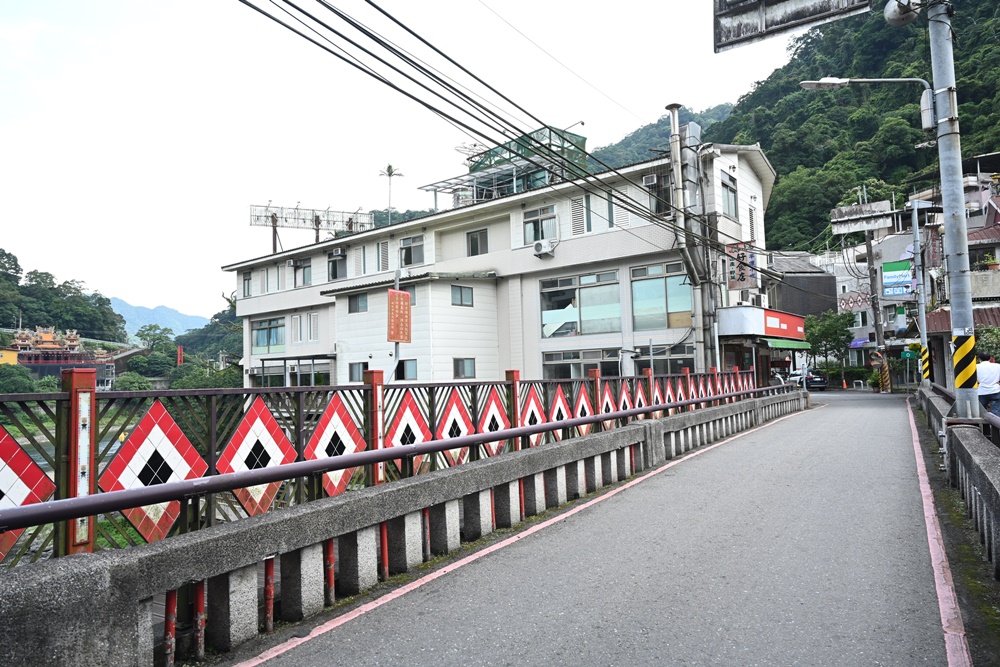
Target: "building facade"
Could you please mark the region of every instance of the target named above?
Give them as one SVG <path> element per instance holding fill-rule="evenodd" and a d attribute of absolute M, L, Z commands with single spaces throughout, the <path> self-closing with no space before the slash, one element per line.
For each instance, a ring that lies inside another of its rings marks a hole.
<path fill-rule="evenodd" d="M 457 207 L 414 220 L 359 232 L 338 232 L 333 239 L 224 266 L 237 280 L 237 313 L 244 321 L 244 367 L 247 386 L 342 384 L 361 380 L 363 370 L 383 370 L 387 381 L 498 380 L 506 369 L 520 369 L 526 378 L 583 378 L 592 367 L 607 375 L 632 375 L 651 365 L 657 373 L 705 370 L 720 363 L 711 325 L 712 309 L 737 304 L 747 290 L 729 290 L 724 280 L 727 264 L 722 246 L 740 241 L 764 248 L 764 213 L 775 173 L 758 147 L 702 144 L 697 125 L 686 129 L 684 189 L 674 188 L 670 157 L 659 158 L 574 181 L 535 163 L 535 171 L 518 158 L 489 160 L 489 173 L 475 172 L 426 187 L 450 195 Z M 411 335 L 395 359 L 395 344 L 387 340 L 389 289 L 395 285 L 411 294 Z M 691 255 L 698 255 L 710 278 L 691 276 Z M 680 233 L 677 201 L 682 200 L 691 232 Z M 491 191 L 484 183 L 506 183 L 504 191 Z M 583 148 L 577 134 L 568 150 Z M 752 291 L 760 301 L 759 281 Z"/>

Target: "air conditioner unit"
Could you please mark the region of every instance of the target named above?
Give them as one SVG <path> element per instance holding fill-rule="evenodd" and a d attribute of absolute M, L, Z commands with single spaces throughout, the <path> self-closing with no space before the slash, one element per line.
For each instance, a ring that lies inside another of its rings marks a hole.
<path fill-rule="evenodd" d="M 328 258 L 344 257 L 346 253 L 345 249 L 341 247 L 337 247 L 330 250 L 328 254 Z"/>
<path fill-rule="evenodd" d="M 740 291 L 739 301 L 744 302 L 749 301 L 750 297 L 750 291 L 747 289 L 745 289 Z"/>
<path fill-rule="evenodd" d="M 650 174 L 642 176 L 642 182 L 643 186 L 649 187 L 657 184 L 657 174 Z"/>
<path fill-rule="evenodd" d="M 291 259 L 286 261 L 286 267 L 290 268 L 294 268 L 296 265 L 296 261 Z"/>
<path fill-rule="evenodd" d="M 533 246 L 533 251 L 536 256 L 541 256 L 546 255 L 551 256 L 554 251 L 554 245 L 552 241 L 547 239 L 541 239 L 543 240 L 536 241 Z"/>

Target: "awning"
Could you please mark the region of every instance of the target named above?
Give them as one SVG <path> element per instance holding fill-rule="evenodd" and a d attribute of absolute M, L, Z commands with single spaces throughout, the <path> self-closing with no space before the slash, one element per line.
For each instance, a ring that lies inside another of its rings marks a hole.
<path fill-rule="evenodd" d="M 760 338 L 762 342 L 766 343 L 768 347 L 778 349 L 811 349 L 811 345 L 805 341 L 790 340 L 770 338 Z"/>
<path fill-rule="evenodd" d="M 870 342 L 868 338 L 857 338 L 852 340 L 852 341 L 848 347 L 851 349 L 856 349 L 863 348 L 866 344 Z"/>

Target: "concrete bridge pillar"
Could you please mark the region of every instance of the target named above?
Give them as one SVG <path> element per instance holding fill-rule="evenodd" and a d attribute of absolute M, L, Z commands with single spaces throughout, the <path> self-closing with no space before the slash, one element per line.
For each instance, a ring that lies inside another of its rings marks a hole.
<path fill-rule="evenodd" d="M 560 466 L 544 472 L 545 507 L 550 508 L 554 508 L 566 503 L 568 499 L 567 482 L 567 470 L 565 466 Z"/>
<path fill-rule="evenodd" d="M 545 482 L 543 473 L 537 473 L 523 478 L 524 508 L 525 516 L 533 516 L 542 512 L 546 509 L 545 498 Z"/>
<path fill-rule="evenodd" d="M 487 489 L 472 494 L 466 495 L 463 499 L 464 518 L 463 529 L 463 536 L 466 541 L 474 541 L 493 532 L 493 523 L 491 495 L 491 490 Z"/>
<path fill-rule="evenodd" d="M 493 488 L 494 511 L 497 528 L 510 528 L 518 524 L 521 520 L 520 511 L 520 493 L 518 480 L 498 485 Z"/>
<path fill-rule="evenodd" d="M 586 488 L 588 492 L 594 492 L 604 487 L 603 462 L 601 454 L 585 459 Z"/>
<path fill-rule="evenodd" d="M 624 480 L 631 476 L 631 455 L 630 448 L 627 446 L 615 450 L 614 455 L 616 462 L 616 477 L 618 481 Z"/>
<path fill-rule="evenodd" d="M 348 595 L 359 593 L 377 584 L 378 571 L 377 527 L 372 526 L 340 536 L 339 539 L 340 587 Z"/>
<path fill-rule="evenodd" d="M 396 574 L 406 572 L 420 564 L 423 560 L 422 527 L 422 518 L 420 512 L 412 512 L 387 521 L 387 528 L 389 555 L 389 574 Z"/>
<path fill-rule="evenodd" d="M 257 636 L 258 632 L 258 600 L 257 571 L 256 565 L 251 565 L 210 578 L 208 584 L 208 617 L 212 620 L 206 626 L 206 640 L 209 646 L 221 651 L 228 652 L 244 642 Z"/>
<path fill-rule="evenodd" d="M 322 543 L 317 543 L 286 554 L 282 554 L 280 558 L 281 588 L 281 619 L 288 621 L 298 621 L 322 611 L 324 604 L 324 568 Z"/>
<path fill-rule="evenodd" d="M 602 482 L 603 486 L 608 486 L 614 484 L 618 479 L 618 474 L 617 457 L 614 452 L 606 452 L 601 455 L 602 473 L 603 473 Z"/>
<path fill-rule="evenodd" d="M 457 499 L 430 507 L 430 545 L 432 554 L 446 554 L 460 547 L 460 528 L 459 505 Z"/>
<path fill-rule="evenodd" d="M 585 461 L 580 460 L 566 465 L 566 477 L 567 499 L 571 500 L 587 496 L 586 473 Z"/>

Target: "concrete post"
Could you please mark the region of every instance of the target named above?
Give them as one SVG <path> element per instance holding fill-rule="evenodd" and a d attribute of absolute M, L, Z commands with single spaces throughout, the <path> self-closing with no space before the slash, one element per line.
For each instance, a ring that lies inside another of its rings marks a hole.
<path fill-rule="evenodd" d="M 545 506 L 548 508 L 554 508 L 566 503 L 568 499 L 567 482 L 567 470 L 565 466 L 560 466 L 544 472 Z"/>
<path fill-rule="evenodd" d="M 628 446 L 615 450 L 614 454 L 617 476 L 617 481 L 625 480 L 631 476 L 631 458 Z"/>
<path fill-rule="evenodd" d="M 493 524 L 491 494 L 490 488 L 473 494 L 466 495 L 463 499 L 464 518 L 463 529 L 463 538 L 469 542 L 477 540 L 493 531 Z"/>
<path fill-rule="evenodd" d="M 430 545 L 432 554 L 446 554 L 460 547 L 460 525 L 458 500 L 451 500 L 430 508 Z"/>
<path fill-rule="evenodd" d="M 598 455 L 586 459 L 585 462 L 586 487 L 588 492 L 594 492 L 600 489 L 604 486 L 604 480 L 602 456 Z"/>
<path fill-rule="evenodd" d="M 493 488 L 494 510 L 497 528 L 510 528 L 518 524 L 521 520 L 520 511 L 520 504 L 519 485 L 517 480 L 498 485 Z"/>
<path fill-rule="evenodd" d="M 523 477 L 524 501 L 525 516 L 532 516 L 541 513 L 546 509 L 545 498 L 545 485 L 543 472 Z"/>
<path fill-rule="evenodd" d="M 611 452 L 606 452 L 601 455 L 603 477 L 602 481 L 604 486 L 609 486 L 618 481 L 618 474 L 617 457 Z"/>
<path fill-rule="evenodd" d="M 228 652 L 244 642 L 257 636 L 258 632 L 258 608 L 257 571 L 255 565 L 251 565 L 211 578 L 208 583 L 208 615 L 211 620 L 206 629 L 206 641 L 212 647 L 220 651 Z"/>
<path fill-rule="evenodd" d="M 281 554 L 280 561 L 281 585 L 281 619 L 288 621 L 298 621 L 322 611 L 324 604 L 324 576 L 322 543 L 317 543 L 289 553 Z"/>
<path fill-rule="evenodd" d="M 396 574 L 406 572 L 422 563 L 423 558 L 422 529 L 421 512 L 413 512 L 389 520 L 387 524 L 389 553 L 389 574 Z"/>
<path fill-rule="evenodd" d="M 587 495 L 586 476 L 585 462 L 580 460 L 566 465 L 566 477 L 567 499 L 570 500 L 581 498 Z"/>
<path fill-rule="evenodd" d="M 339 537 L 340 585 L 342 590 L 347 594 L 356 594 L 374 586 L 378 580 L 378 572 L 377 526 L 371 526 Z"/>

